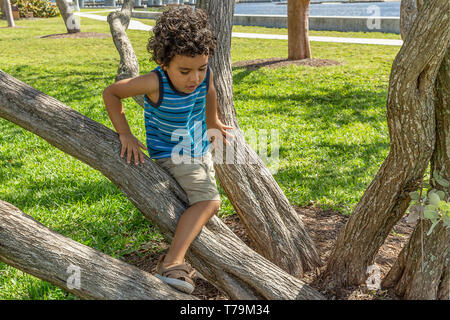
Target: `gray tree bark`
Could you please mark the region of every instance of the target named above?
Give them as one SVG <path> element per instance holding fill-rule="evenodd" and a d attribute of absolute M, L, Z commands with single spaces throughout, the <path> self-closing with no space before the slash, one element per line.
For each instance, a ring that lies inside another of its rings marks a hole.
<path fill-rule="evenodd" d="M 445 0 L 426 1 L 416 18 L 406 39 L 395 59 L 391 71 L 387 103 L 387 118 L 391 142 L 389 154 L 353 212 L 339 236 L 324 273 L 320 278 L 331 287 L 337 288 L 351 284 L 356 285 L 364 283 L 367 277 L 366 271 L 395 223 L 403 216 L 410 203 L 409 192 L 417 190 L 432 156 L 436 141 L 436 123 L 434 103 L 434 84 L 440 66 L 449 44 L 449 31 L 448 22 L 449 2 Z"/>
<path fill-rule="evenodd" d="M 423 300 L 450 299 L 450 280 L 449 276 L 450 256 L 450 231 L 440 222 L 428 237 L 426 234 L 432 224 L 427 220 L 417 224 L 410 238 L 409 242 L 402 250 L 395 264 L 382 282 L 382 286 L 386 288 L 394 288 L 397 295 L 406 299 Z M 450 90 L 449 86 L 450 80 L 450 54 L 447 48 L 447 53 L 441 65 L 436 82 L 435 118 L 436 122 L 436 143 L 431 162 L 431 177 L 435 171 L 446 180 L 450 182 Z M 450 202 L 450 187 L 445 188 L 430 179 L 431 188 L 444 191 L 447 195 L 446 201 Z M 422 255 L 422 241 L 423 243 L 423 258 Z M 423 260 L 423 271 L 422 268 L 422 258 Z"/>
<path fill-rule="evenodd" d="M 322 265 L 319 255 L 301 219 L 289 202 L 269 170 L 257 154 L 248 145 L 242 132 L 239 127 L 233 100 L 233 81 L 231 63 L 231 40 L 234 0 L 211 0 L 198 2 L 196 7 L 206 11 L 209 17 L 217 39 L 218 46 L 210 64 L 214 74 L 214 85 L 217 93 L 218 103 L 218 116 L 223 123 L 234 127 L 232 133 L 235 137 L 231 148 L 214 151 L 214 168 L 220 184 L 226 193 L 237 213 L 258 253 L 296 277 L 301 277 L 305 271 L 311 270 Z"/>
<path fill-rule="evenodd" d="M 120 156 L 120 141 L 116 132 L 84 116 L 55 99 L 30 87 L 0 70 L 0 116 L 36 134 L 64 152 L 82 161 L 101 172 L 116 185 L 155 227 L 159 228 L 166 241 L 171 242 L 179 217 L 187 208 L 187 196 L 177 182 L 152 160 L 145 156 L 145 164 L 129 166 Z M 323 299 L 323 296 L 300 280 L 291 276 L 246 246 L 221 220 L 214 216 L 207 224 L 193 242 L 187 254 L 187 258 L 202 275 L 219 289 L 233 299 Z M 7 259 L 9 250 L 5 253 Z"/>
<path fill-rule="evenodd" d="M 80 29 L 79 18 L 74 15 L 73 14 L 71 9 L 66 0 L 55 0 L 57 5 L 65 24 L 68 33 L 77 33 L 81 31 Z"/>
<path fill-rule="evenodd" d="M 8 22 L 8 27 L 15 27 L 15 24 L 14 19 L 12 14 L 12 10 L 10 2 L 10 0 L 4 0 L 2 9 L 5 14 L 7 22 Z"/>
<path fill-rule="evenodd" d="M 75 241 L 49 229 L 7 202 L 0 200 L 0 261 L 53 284 L 83 299 L 89 299 L 130 300 L 134 299 L 169 300 L 190 300 L 197 299 L 172 288 L 150 274 L 128 264 Z"/>

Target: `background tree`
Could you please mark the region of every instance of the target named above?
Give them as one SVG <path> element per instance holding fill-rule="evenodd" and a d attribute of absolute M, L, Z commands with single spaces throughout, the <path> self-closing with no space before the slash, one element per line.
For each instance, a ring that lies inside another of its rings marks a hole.
<path fill-rule="evenodd" d="M 8 23 L 8 27 L 15 27 L 15 24 L 14 19 L 12 14 L 12 10 L 10 2 L 10 0 L 2 0 L 2 2 L 0 2 L 0 6 L 3 11 L 4 14 Z"/>
<path fill-rule="evenodd" d="M 63 19 L 68 33 L 76 33 L 81 32 L 80 27 L 79 18 L 74 15 L 71 9 L 66 0 L 56 0 L 56 3 Z"/>
<path fill-rule="evenodd" d="M 309 12 L 310 0 L 288 0 L 288 60 L 297 60 L 311 58 L 311 53 L 309 39 Z"/>

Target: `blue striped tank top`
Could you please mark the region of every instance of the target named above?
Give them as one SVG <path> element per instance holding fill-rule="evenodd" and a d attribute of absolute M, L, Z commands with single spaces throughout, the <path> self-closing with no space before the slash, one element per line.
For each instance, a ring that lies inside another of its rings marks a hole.
<path fill-rule="evenodd" d="M 144 108 L 147 148 L 150 158 L 157 159 L 171 157 L 172 153 L 182 156 L 199 157 L 205 155 L 209 149 L 209 143 L 206 132 L 207 130 L 205 113 L 206 101 L 206 94 L 209 88 L 209 78 L 210 70 L 208 66 L 205 78 L 201 84 L 191 93 L 186 93 L 180 92 L 175 88 L 166 72 L 159 66 L 151 71 L 156 73 L 159 79 L 159 98 L 156 104 L 151 101 L 146 94 L 144 97 Z"/>

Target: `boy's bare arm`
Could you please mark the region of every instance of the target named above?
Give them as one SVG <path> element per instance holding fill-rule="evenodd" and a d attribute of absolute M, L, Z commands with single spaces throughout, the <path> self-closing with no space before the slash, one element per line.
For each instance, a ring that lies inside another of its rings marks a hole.
<path fill-rule="evenodd" d="M 155 73 L 149 73 L 148 74 L 129 79 L 121 80 L 108 86 L 103 92 L 103 98 L 108 114 L 121 142 L 122 147 L 120 156 L 123 158 L 126 151 L 127 155 L 127 163 L 130 163 L 133 154 L 135 164 L 137 165 L 139 159 L 144 164 L 144 156 L 141 149 L 146 149 L 145 145 L 133 136 L 125 116 L 121 99 L 144 94 L 151 96 L 155 94 L 159 89 L 159 81 Z"/>
<path fill-rule="evenodd" d="M 213 78 L 213 73 L 211 69 L 210 72 L 210 76 L 209 81 L 210 81 L 209 85 L 209 89 L 206 95 L 206 104 L 205 111 L 206 115 L 205 116 L 206 120 L 207 128 L 210 128 L 214 126 L 218 119 L 217 110 L 217 99 Z"/>
<path fill-rule="evenodd" d="M 121 99 L 146 94 L 150 96 L 158 91 L 159 82 L 155 73 L 149 73 L 148 74 L 128 79 L 124 79 L 110 85 L 103 92 L 103 98 L 108 114 L 117 133 L 131 133 L 129 126 L 127 122 L 123 108 Z"/>

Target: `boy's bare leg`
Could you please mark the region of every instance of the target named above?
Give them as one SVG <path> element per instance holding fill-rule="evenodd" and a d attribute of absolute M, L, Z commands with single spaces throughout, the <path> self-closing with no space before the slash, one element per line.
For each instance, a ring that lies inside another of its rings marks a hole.
<path fill-rule="evenodd" d="M 178 222 L 173 240 L 164 260 L 163 265 L 166 268 L 175 265 L 183 263 L 183 260 L 188 249 L 192 242 L 199 233 L 202 228 L 217 211 L 220 206 L 220 200 L 210 200 L 208 201 L 202 201 L 195 203 L 186 210 L 181 216 Z"/>

